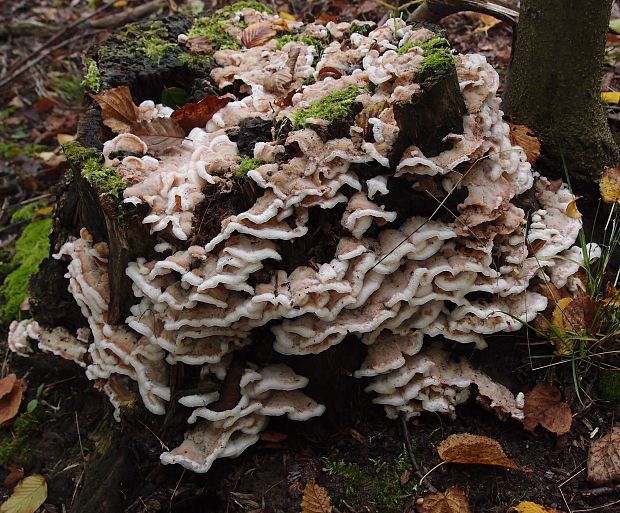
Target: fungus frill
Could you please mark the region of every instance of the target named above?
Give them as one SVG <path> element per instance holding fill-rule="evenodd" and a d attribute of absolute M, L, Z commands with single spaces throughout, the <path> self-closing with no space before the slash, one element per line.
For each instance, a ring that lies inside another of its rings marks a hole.
<path fill-rule="evenodd" d="M 203 127 L 195 127 L 179 147 L 165 153 L 112 159 L 113 150 L 130 145 L 145 153 L 147 145 L 124 133 L 103 145 L 107 161 L 127 182 L 123 202 L 143 205 L 145 226 L 153 235 L 153 252 L 131 261 L 125 270 L 133 289 L 131 314 L 121 326 L 108 324 L 107 246 L 82 230 L 81 237 L 66 243 L 55 257 L 68 260 L 69 289 L 87 317 L 92 335 L 86 372 L 108 395 L 117 409 L 128 399 L 134 381 L 147 409 L 162 415 L 170 402 L 169 367 L 179 362 L 201 368 L 200 374 L 219 391 L 181 397 L 180 404 L 193 410 L 188 419 L 194 426 L 181 446 L 161 455 L 164 463 L 177 463 L 197 472 L 206 472 L 216 458 L 237 456 L 256 440 L 268 417 L 281 414 L 300 421 L 321 414 L 324 408 L 298 391 L 308 382 L 278 363 L 260 369 L 246 361 L 238 378 L 231 376 L 236 354 L 256 342 L 256 328 L 269 327 L 275 351 L 285 355 L 317 354 L 353 335 L 368 347 L 368 356 L 355 376 L 372 380 L 368 388 L 390 416 L 412 416 L 426 410 L 454 415 L 456 405 L 468 398 L 470 384 L 478 385 L 480 402 L 505 415 L 520 418 L 520 402 L 506 389 L 462 361 L 453 361 L 439 346 L 424 347 L 431 336 L 485 348 L 484 335 L 519 329 L 547 307 L 547 298 L 535 292 L 535 284 L 550 277 L 559 286 L 577 287 L 576 266 L 558 266 L 575 241 L 581 222 L 565 214 L 573 194 L 532 173 L 522 149 L 510 143 L 508 126 L 502 121 L 496 71 L 480 55 L 452 55 L 465 107 L 462 132 L 442 136 L 443 151 L 427 154 L 413 142 L 398 155 L 394 153 L 400 130 L 394 110 L 398 103 L 420 93 L 419 72 L 428 67 L 425 42 L 437 35 L 394 18 L 364 34 L 350 30 L 350 23 L 289 24 L 289 39 L 245 47 L 241 31 L 229 28 L 240 48 L 215 51 L 212 78 L 220 88 L 235 83 L 244 96 L 225 105 Z M 249 143 L 241 135 L 251 123 L 273 126 L 273 139 Z M 207 210 L 222 190 L 231 202 L 205 232 L 199 211 L 216 217 L 221 210 Z M 245 7 L 236 16 L 285 26 L 278 17 Z M 240 391 L 235 404 L 213 406 L 231 379 Z M 518 197 L 532 189 L 539 208 L 530 216 L 519 206 Z M 15 327 L 13 347 L 24 353 L 23 332 Z M 257 164 L 243 176 L 234 175 L 243 159 Z M 167 110 L 148 104 L 143 115 L 168 116 Z M 320 257 L 298 250 L 324 244 Z M 319 41 L 324 49 L 321 55 L 313 44 Z"/>

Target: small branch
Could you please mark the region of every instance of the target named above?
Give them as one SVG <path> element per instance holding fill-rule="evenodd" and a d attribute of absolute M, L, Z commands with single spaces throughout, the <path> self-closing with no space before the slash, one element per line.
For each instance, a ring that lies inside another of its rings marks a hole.
<path fill-rule="evenodd" d="M 488 2 L 484 0 L 426 0 L 423 4 L 414 11 L 409 19 L 412 21 L 424 21 L 434 23 L 438 23 L 442 18 L 455 13 L 463 11 L 471 11 L 489 15 L 501 20 L 514 26 L 518 23 L 519 12 L 508 6 L 497 1 L 493 2 Z"/>
<path fill-rule="evenodd" d="M 421 468 L 417 462 L 411 445 L 410 438 L 405 418 L 402 412 L 399 416 L 399 420 L 401 429 L 405 444 L 406 449 L 415 474 L 421 480 L 426 477 L 423 473 Z M 426 482 L 426 486 L 430 492 L 435 493 L 438 491 L 427 478 Z"/>

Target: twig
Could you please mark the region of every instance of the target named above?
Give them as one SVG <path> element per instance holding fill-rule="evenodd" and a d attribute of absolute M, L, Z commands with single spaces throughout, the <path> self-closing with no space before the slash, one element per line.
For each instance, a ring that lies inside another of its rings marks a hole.
<path fill-rule="evenodd" d="M 75 419 L 77 432 L 80 449 L 83 461 L 85 462 L 85 457 L 82 442 L 79 424 L 78 418 L 77 411 L 75 411 Z"/>
<path fill-rule="evenodd" d="M 582 492 L 582 495 L 586 497 L 598 497 L 609 494 L 619 492 L 620 490 L 620 484 L 615 486 L 606 486 L 593 489 Z"/>
<path fill-rule="evenodd" d="M 404 415 L 400 412 L 399 417 L 400 425 L 405 444 L 406 449 L 413 469 L 418 478 L 422 481 L 425 476 L 422 472 L 421 468 L 417 462 L 414 455 L 406 422 Z M 435 493 L 438 491 L 427 478 L 426 486 L 430 492 Z"/>
<path fill-rule="evenodd" d="M 518 23 L 519 12 L 504 4 L 497 1 L 491 2 L 483 0 L 425 0 L 425 2 L 416 9 L 411 16 L 409 20 L 416 21 L 424 21 L 436 23 L 448 15 L 463 11 L 473 11 L 489 15 L 508 23 L 513 26 Z"/>
<path fill-rule="evenodd" d="M 607 511 L 612 511 L 607 509 L 609 507 L 620 503 L 620 499 L 616 501 L 603 505 L 590 508 L 576 510 L 572 510 L 572 513 L 583 513 L 597 510 L 601 509 L 605 509 Z"/>

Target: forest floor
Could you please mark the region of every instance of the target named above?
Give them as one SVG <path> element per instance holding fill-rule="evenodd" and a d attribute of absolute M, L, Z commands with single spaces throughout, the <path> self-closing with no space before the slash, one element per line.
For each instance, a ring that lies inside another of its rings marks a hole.
<path fill-rule="evenodd" d="M 416 511 L 416 500 L 428 492 L 411 472 L 400 424 L 385 419 L 381 407 L 363 404 L 357 416 L 339 415 L 337 408 L 329 417 L 301 424 L 274 420 L 257 445 L 235 460 L 219 460 L 207 476 L 159 465 L 163 435 L 146 415 L 138 438 L 126 442 L 139 463 L 127 469 L 121 480 L 126 513 L 185 512 L 212 512 L 299 513 L 303 483 L 312 478 L 326 489 L 340 512 L 402 513 Z M 105 4 L 99 1 L 3 0 L 4 21 L 0 25 L 0 258 L 0 264 L 6 265 L 14 251 L 14 243 L 25 223 L 10 219 L 13 211 L 32 202 L 45 214 L 45 207 L 53 205 L 54 187 L 68 167 L 59 144 L 72 139 L 86 103 L 82 92 L 83 56 L 89 46 L 105 39 L 114 28 L 135 18 L 137 8 L 154 2 L 123 0 Z M 496 439 L 523 471 L 478 465 L 446 464 L 432 471 L 425 480 L 441 490 L 455 485 L 466 492 L 475 513 L 501 513 L 525 499 L 570 513 L 620 511 L 620 491 L 593 492 L 585 471 L 590 438 L 611 429 L 620 404 L 601 399 L 594 379 L 583 384 L 595 400 L 581 404 L 572 388 L 569 371 L 534 370 L 531 352 L 551 350 L 532 348 L 522 332 L 490 341 L 490 349 L 473 354 L 472 362 L 499 381 L 525 393 L 539 382 L 555 378 L 574 414 L 572 431 L 559 437 L 540 428 L 532 434 L 515 421 L 501 421 L 471 401 L 458 409 L 456 421 L 428 413 L 408 425 L 415 458 L 425 472 L 441 463 L 435 446 L 452 433 L 472 433 Z M 42 511 L 88 513 L 98 510 L 79 494 L 89 482 L 89 465 L 123 434 L 111 419 L 112 409 L 104 396 L 92 388 L 81 369 L 58 358 L 39 353 L 25 360 L 8 352 L 5 325 L 0 327 L 0 356 L 3 360 L 1 377 L 13 372 L 28 381 L 20 416 L 33 399 L 32 425 L 22 437 L 11 424 L 0 428 L 0 483 L 12 472 L 39 473 L 47 479 L 48 495 Z M 454 47 L 462 53 L 484 53 L 504 79 L 510 61 L 511 27 L 467 13 L 448 17 L 441 23 Z M 346 2 L 342 0 L 278 2 L 276 7 L 300 18 L 317 17 L 323 21 L 357 17 L 379 21 L 387 11 L 375 1 Z M 603 91 L 620 89 L 620 39 L 609 35 Z M 207 1 L 183 2 L 159 2 L 144 18 L 159 18 L 172 13 L 212 7 Z M 620 113 L 609 107 L 611 128 L 620 127 Z M 0 502 L 12 492 L 8 480 L 0 488 Z M 27 316 L 26 304 L 19 315 Z"/>

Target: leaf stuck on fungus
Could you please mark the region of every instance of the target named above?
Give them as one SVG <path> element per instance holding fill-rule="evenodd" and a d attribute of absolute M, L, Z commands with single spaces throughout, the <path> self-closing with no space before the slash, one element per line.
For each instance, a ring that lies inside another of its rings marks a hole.
<path fill-rule="evenodd" d="M 514 124 L 509 122 L 510 130 L 510 140 L 512 144 L 520 146 L 525 152 L 529 163 L 533 166 L 536 162 L 540 155 L 541 147 L 541 143 L 530 128 L 524 125 Z"/>
<path fill-rule="evenodd" d="M 524 416 L 524 428 L 529 431 L 533 431 L 539 424 L 548 430 L 558 435 L 564 434 L 570 431 L 572 423 L 572 414 L 570 408 L 566 403 L 561 401 L 561 393 L 556 387 L 547 383 L 539 383 L 529 392 L 525 395 Z"/>
<path fill-rule="evenodd" d="M 185 137 L 185 132 L 177 122 L 171 118 L 156 118 L 152 120 L 139 123 L 133 126 L 131 131 L 146 143 L 149 149 L 157 153 L 162 153 L 175 147 L 179 146 Z"/>
<path fill-rule="evenodd" d="M 116 133 L 120 133 L 129 132 L 131 128 L 138 120 L 138 110 L 133 101 L 130 90 L 127 86 L 121 86 L 109 90 L 101 94 L 95 95 L 91 95 L 101 108 L 103 123 Z"/>
<path fill-rule="evenodd" d="M 521 468 L 505 454 L 500 444 L 492 438 L 466 433 L 457 434 L 451 435 L 441 442 L 437 448 L 440 457 L 443 461 L 451 463 L 492 465 L 517 470 L 521 470 Z"/>
<path fill-rule="evenodd" d="M 260 22 L 252 23 L 241 32 L 241 44 L 247 48 L 251 48 L 262 45 L 277 35 L 277 30 L 275 30 L 273 23 L 266 21 L 262 21 Z"/>
<path fill-rule="evenodd" d="M 171 117 L 187 134 L 195 127 L 204 127 L 216 112 L 235 99 L 233 95 L 228 94 L 223 96 L 210 95 L 201 100 L 197 103 L 189 103 L 177 110 L 173 112 Z"/>

